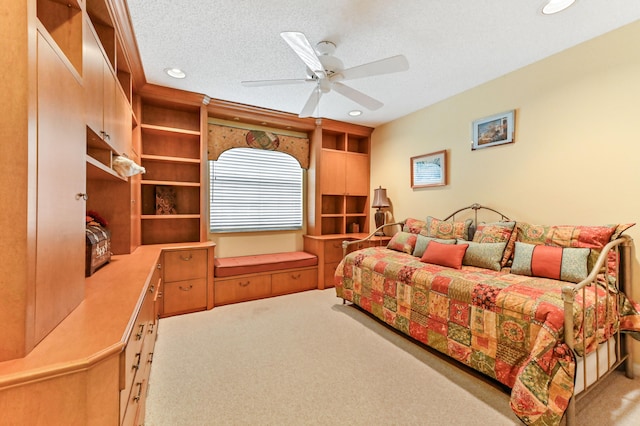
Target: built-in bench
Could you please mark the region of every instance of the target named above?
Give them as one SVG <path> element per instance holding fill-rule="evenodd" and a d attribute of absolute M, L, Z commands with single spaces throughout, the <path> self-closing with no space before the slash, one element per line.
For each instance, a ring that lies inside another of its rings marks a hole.
<path fill-rule="evenodd" d="M 214 305 L 221 305 L 285 294 L 308 290 L 317 288 L 317 256 L 303 251 L 219 258 L 214 259 L 215 293 Z"/>

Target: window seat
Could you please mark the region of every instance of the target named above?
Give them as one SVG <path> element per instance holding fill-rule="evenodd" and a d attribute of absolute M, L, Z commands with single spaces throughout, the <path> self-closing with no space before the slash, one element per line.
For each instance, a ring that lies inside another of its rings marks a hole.
<path fill-rule="evenodd" d="M 220 258 L 214 260 L 215 292 L 215 298 L 214 302 L 215 306 L 309 290 L 317 288 L 317 256 L 303 251 Z"/>

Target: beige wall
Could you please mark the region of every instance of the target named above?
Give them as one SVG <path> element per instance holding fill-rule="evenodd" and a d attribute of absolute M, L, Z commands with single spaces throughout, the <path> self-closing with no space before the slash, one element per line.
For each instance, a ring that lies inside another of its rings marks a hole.
<path fill-rule="evenodd" d="M 543 224 L 599 224 L 640 222 L 640 48 L 640 21 L 632 24 L 504 76 L 378 128 L 373 132 L 371 190 L 379 185 L 386 187 L 397 221 L 408 217 L 445 216 L 458 208 L 477 202 L 494 208 L 517 220 Z M 516 143 L 471 151 L 471 121 L 511 109 L 516 109 Z M 410 188 L 409 157 L 445 149 L 449 151 L 449 186 L 416 190 Z M 640 269 L 636 260 L 634 267 L 634 299 L 640 299 Z M 640 242 L 640 224 L 626 232 Z"/>

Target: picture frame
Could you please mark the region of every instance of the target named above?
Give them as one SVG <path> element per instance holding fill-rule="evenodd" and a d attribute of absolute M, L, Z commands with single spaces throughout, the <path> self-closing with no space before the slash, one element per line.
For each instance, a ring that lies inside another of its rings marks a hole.
<path fill-rule="evenodd" d="M 476 150 L 489 147 L 506 144 L 513 143 L 515 131 L 514 120 L 515 110 L 511 110 L 505 112 L 476 120 L 472 121 L 472 150 Z"/>
<path fill-rule="evenodd" d="M 414 189 L 441 186 L 447 185 L 447 169 L 448 165 L 447 160 L 447 150 L 442 150 L 427 154 L 411 157 L 410 162 L 411 187 Z"/>

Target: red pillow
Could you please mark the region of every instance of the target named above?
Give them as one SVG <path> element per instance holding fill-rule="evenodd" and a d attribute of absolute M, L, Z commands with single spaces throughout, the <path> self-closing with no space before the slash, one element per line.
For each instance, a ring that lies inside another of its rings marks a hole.
<path fill-rule="evenodd" d="M 457 269 L 461 269 L 463 257 L 469 245 L 467 244 L 443 244 L 436 241 L 431 241 L 428 245 L 421 259 L 421 262 L 434 264 L 442 266 L 445 266 Z"/>

